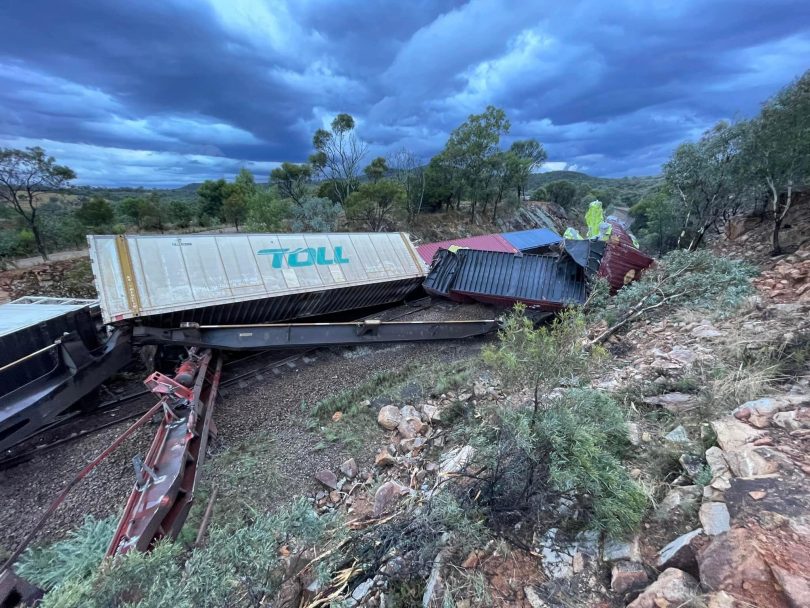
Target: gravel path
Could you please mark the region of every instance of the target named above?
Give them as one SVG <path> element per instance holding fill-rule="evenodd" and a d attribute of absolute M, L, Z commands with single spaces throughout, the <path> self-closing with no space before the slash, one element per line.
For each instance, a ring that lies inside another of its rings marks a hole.
<path fill-rule="evenodd" d="M 215 412 L 218 434 L 218 452 L 254 438 L 269 437 L 275 438 L 277 466 L 283 478 L 285 497 L 313 493 L 317 487 L 311 475 L 323 468 L 336 469 L 343 460 L 353 455 L 361 468 L 372 463 L 374 454 L 385 442 L 386 434 L 379 431 L 379 442 L 365 446 L 361 453 L 351 453 L 335 443 L 322 450 L 323 434 L 309 428 L 300 408 L 302 400 L 311 403 L 362 383 L 376 373 L 395 370 L 408 363 L 447 362 L 471 357 L 487 339 L 474 339 L 467 341 L 420 343 L 318 350 L 309 364 L 301 361 L 277 375 L 265 373 L 262 380 L 249 381 L 243 388 L 228 387 Z M 0 555 L 11 550 L 31 527 L 53 498 L 79 470 L 127 427 L 122 424 L 79 440 L 0 474 L 0 490 L 3 506 L 0 512 Z M 40 535 L 39 540 L 57 539 L 78 526 L 86 514 L 103 517 L 120 512 L 133 483 L 132 455 L 146 451 L 155 429 L 149 425 L 104 462 L 71 493 Z M 491 319 L 492 309 L 478 305 L 438 304 L 404 318 L 411 320 Z"/>

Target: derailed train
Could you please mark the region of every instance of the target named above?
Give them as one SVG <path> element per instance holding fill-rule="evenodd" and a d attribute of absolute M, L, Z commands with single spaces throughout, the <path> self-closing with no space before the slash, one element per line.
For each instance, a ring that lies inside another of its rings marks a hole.
<path fill-rule="evenodd" d="M 58 421 L 131 360 L 132 343 L 150 341 L 133 335 L 136 329 L 278 323 L 394 303 L 403 300 L 420 287 L 427 271 L 406 233 L 347 233 L 339 234 L 244 234 L 161 236 L 87 236 L 98 302 L 28 299 L 0 306 L 0 381 L 0 451 Z"/>
<path fill-rule="evenodd" d="M 429 294 L 507 305 L 520 301 L 540 310 L 553 311 L 586 298 L 588 276 L 605 274 L 615 288 L 652 262 L 616 231 L 609 241 L 564 241 L 549 231 L 501 234 L 495 247 L 508 250 L 495 253 L 465 248 L 454 254 L 443 248 L 445 243 L 418 252 L 406 233 L 263 234 L 124 236 L 88 236 L 88 242 L 98 301 L 27 299 L 0 306 L 0 452 L 95 402 L 93 396 L 101 384 L 131 361 L 133 344 L 173 344 L 228 349 L 261 349 L 305 345 L 459 338 L 492 331 L 495 322 L 404 324 L 354 323 L 310 324 L 289 322 L 390 305 L 413 296 L 423 287 Z M 421 257 L 436 251 L 430 267 Z"/>

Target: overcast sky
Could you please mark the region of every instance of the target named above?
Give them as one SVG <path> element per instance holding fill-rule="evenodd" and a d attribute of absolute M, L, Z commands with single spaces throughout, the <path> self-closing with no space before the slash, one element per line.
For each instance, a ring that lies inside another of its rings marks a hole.
<path fill-rule="evenodd" d="M 674 0 L 663 2 L 635 0 L 389 1 L 271 0 L 8 0 L 0 4 L 0 145 L 16 147 L 39 145 L 79 173 L 79 183 L 101 185 L 175 185 L 232 175 L 244 165 L 264 180 L 270 168 L 283 160 L 303 162 L 311 151 L 311 134 L 340 111 L 354 114 L 372 155 L 384 155 L 404 146 L 426 159 L 440 150 L 452 128 L 490 103 L 505 109 L 512 123 L 510 138 L 536 137 L 549 150 L 549 168 L 570 168 L 602 176 L 655 174 L 678 142 L 695 137 L 718 120 L 754 115 L 762 101 L 810 67 L 810 3 L 806 0 Z"/>

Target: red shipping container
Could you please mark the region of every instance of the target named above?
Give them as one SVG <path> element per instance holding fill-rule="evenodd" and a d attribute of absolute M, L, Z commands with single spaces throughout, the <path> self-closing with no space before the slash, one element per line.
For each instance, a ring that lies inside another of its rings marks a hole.
<path fill-rule="evenodd" d="M 477 250 L 516 253 L 517 249 L 499 234 L 484 235 L 454 239 L 433 243 L 428 243 L 417 246 L 417 251 L 424 261 L 430 265 L 437 251 L 441 249 L 447 249 L 452 246 L 455 246 Z"/>

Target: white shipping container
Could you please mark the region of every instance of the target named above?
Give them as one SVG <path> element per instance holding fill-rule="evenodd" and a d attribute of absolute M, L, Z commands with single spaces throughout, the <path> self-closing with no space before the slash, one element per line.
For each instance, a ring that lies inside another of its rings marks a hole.
<path fill-rule="evenodd" d="M 47 321 L 87 307 L 91 307 L 99 304 L 96 300 L 39 296 L 26 296 L 16 300 L 0 305 L 0 337 L 8 335 L 27 328 L 41 324 Z"/>
<path fill-rule="evenodd" d="M 406 233 L 312 233 L 308 234 L 254 234 L 114 236 L 88 235 L 90 256 L 104 321 L 108 323 L 134 318 L 227 304 L 400 281 L 425 277 L 426 269 Z"/>

